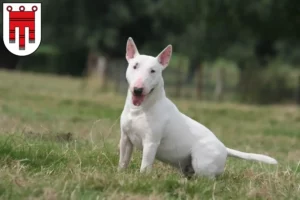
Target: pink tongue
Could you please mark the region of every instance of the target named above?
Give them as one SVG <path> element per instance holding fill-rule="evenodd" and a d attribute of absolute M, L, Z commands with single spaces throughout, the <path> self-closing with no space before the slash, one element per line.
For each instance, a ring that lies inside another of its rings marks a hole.
<path fill-rule="evenodd" d="M 133 95 L 132 97 L 132 101 L 135 106 L 140 106 L 144 100 L 145 96 L 135 96 Z"/>

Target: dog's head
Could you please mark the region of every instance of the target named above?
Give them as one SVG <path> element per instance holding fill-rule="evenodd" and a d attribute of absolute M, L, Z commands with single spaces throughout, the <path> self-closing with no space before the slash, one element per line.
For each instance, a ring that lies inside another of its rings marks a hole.
<path fill-rule="evenodd" d="M 126 58 L 128 62 L 128 65 L 126 73 L 126 78 L 129 85 L 129 89 L 132 95 L 132 103 L 136 106 L 140 106 L 143 102 L 152 92 L 159 84 L 162 80 L 162 71 L 168 66 L 172 53 L 172 46 L 168 45 L 164 50 L 155 57 L 144 55 L 140 55 L 136 46 L 132 38 L 129 38 L 127 42 L 126 51 Z"/>

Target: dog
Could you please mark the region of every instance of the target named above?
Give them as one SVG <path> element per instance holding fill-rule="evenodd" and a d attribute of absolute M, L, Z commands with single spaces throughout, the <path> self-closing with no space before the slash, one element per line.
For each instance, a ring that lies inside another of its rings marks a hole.
<path fill-rule="evenodd" d="M 126 72 L 126 79 L 129 85 L 125 104 L 120 119 L 120 130 L 119 155 L 118 172 L 128 167 L 134 147 L 142 151 L 142 158 L 140 172 L 150 172 L 155 159 L 168 164 L 180 170 L 184 176 L 189 177 L 194 175 L 214 178 L 224 172 L 225 164 L 228 156 L 236 157 L 248 160 L 258 161 L 270 164 L 278 164 L 275 159 L 265 155 L 259 154 L 241 152 L 233 149 L 227 148 L 208 128 L 182 113 L 179 110 L 174 103 L 166 97 L 162 72 L 168 65 L 172 55 L 172 45 L 169 45 L 156 57 L 140 54 L 132 38 L 130 36 L 127 41 L 126 50 L 126 57 L 128 64 Z"/>

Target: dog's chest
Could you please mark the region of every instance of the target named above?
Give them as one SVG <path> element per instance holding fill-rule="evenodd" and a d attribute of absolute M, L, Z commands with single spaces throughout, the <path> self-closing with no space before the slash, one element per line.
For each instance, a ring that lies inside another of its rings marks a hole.
<path fill-rule="evenodd" d="M 133 115 L 130 113 L 128 113 L 122 123 L 122 128 L 124 132 L 129 138 L 132 143 L 137 149 L 142 150 L 143 146 L 143 142 L 147 134 L 153 134 L 152 131 L 153 129 L 150 128 L 151 124 L 151 120 L 148 119 L 146 114 L 134 115 Z"/>

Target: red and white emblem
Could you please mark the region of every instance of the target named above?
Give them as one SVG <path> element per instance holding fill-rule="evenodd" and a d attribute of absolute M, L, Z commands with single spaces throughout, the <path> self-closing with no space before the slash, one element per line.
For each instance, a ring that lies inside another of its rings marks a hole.
<path fill-rule="evenodd" d="M 3 37 L 4 43 L 7 49 L 12 53 L 19 56 L 24 56 L 32 54 L 39 46 L 41 41 L 41 3 L 3 3 Z"/>

